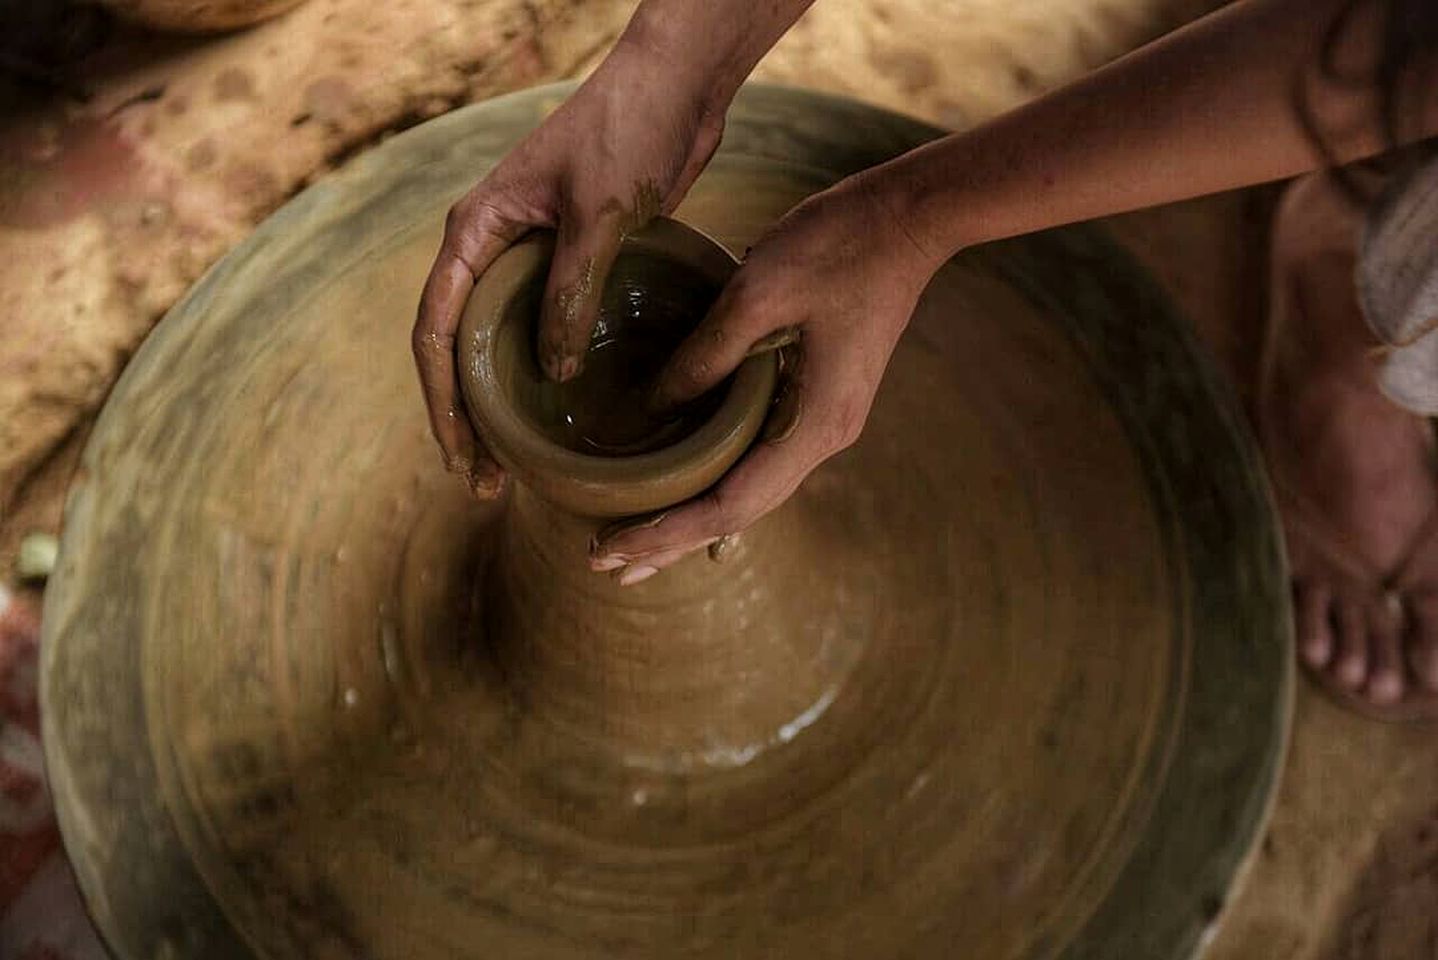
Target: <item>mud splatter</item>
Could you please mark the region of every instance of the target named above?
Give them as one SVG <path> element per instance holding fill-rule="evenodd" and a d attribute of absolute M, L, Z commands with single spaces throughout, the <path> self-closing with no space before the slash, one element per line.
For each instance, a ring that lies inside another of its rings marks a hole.
<path fill-rule="evenodd" d="M 337 125 L 354 112 L 357 101 L 355 93 L 348 83 L 339 77 L 332 76 L 320 78 L 308 85 L 304 92 L 302 103 L 305 111 L 316 121 Z"/>
<path fill-rule="evenodd" d="M 199 172 L 209 168 L 215 163 L 219 152 L 212 138 L 205 137 L 192 144 L 186 153 L 186 167 L 193 172 Z"/>
<path fill-rule="evenodd" d="M 252 77 L 247 71 L 237 67 L 229 67 L 216 76 L 214 83 L 214 97 L 219 102 L 255 99 L 255 92 Z"/>

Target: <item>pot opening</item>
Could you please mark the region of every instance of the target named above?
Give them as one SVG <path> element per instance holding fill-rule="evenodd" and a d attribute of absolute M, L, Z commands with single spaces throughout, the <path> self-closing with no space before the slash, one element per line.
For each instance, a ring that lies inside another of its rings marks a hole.
<path fill-rule="evenodd" d="M 666 448 L 691 435 L 720 408 L 729 390 L 731 377 L 695 400 L 674 409 L 660 410 L 652 402 L 652 390 L 658 375 L 675 350 L 704 317 L 722 289 L 717 280 L 687 263 L 651 249 L 629 248 L 620 253 L 602 293 L 598 321 L 579 374 L 563 384 L 545 378 L 536 357 L 537 324 L 546 280 L 543 270 L 532 276 L 506 307 L 494 342 L 495 364 L 507 397 L 524 420 L 550 441 L 578 454 L 611 458 L 635 456 Z"/>

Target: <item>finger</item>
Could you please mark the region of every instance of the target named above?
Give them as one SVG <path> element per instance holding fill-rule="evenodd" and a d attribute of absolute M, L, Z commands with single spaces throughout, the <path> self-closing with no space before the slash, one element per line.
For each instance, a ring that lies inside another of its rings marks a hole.
<path fill-rule="evenodd" d="M 816 385 L 810 390 L 801 379 L 795 386 L 798 424 L 755 446 L 713 490 L 645 525 L 629 525 L 604 533 L 597 539 L 593 553 L 595 564 L 611 563 L 616 558 L 630 564 L 642 562 L 652 566 L 656 556 L 676 550 L 688 553 L 727 535 L 737 534 L 785 501 L 814 468 L 830 456 L 850 445 L 857 438 L 873 391 L 860 381 L 857 394 L 850 394 L 855 382 L 839 376 L 830 380 L 843 396 L 825 398 L 828 391 Z"/>
<path fill-rule="evenodd" d="M 599 531 L 592 537 L 589 547 L 591 569 L 597 572 L 614 572 L 628 563 L 628 558 L 622 555 L 614 554 L 607 549 L 606 545 L 632 532 L 659 525 L 669 516 L 671 510 L 667 509 L 656 513 L 628 518 L 609 525 Z"/>
<path fill-rule="evenodd" d="M 762 426 L 760 436 L 762 442 L 779 443 L 787 441 L 803 418 L 803 391 L 800 386 L 802 379 L 803 352 L 795 348 L 788 348 L 780 353 L 780 380 L 768 414 Z"/>
<path fill-rule="evenodd" d="M 432 430 L 450 469 L 465 474 L 480 493 L 498 484 L 500 473 L 476 436 L 462 406 L 455 361 L 455 338 L 459 319 L 476 278 L 524 228 L 505 221 L 490 207 L 465 199 L 452 208 L 446 222 L 445 236 L 425 283 L 412 335 L 412 347 Z"/>
<path fill-rule="evenodd" d="M 758 340 L 786 325 L 779 310 L 761 308 L 762 298 L 753 295 L 742 266 L 725 287 L 705 318 L 675 351 L 657 379 L 654 391 L 654 402 L 657 407 L 666 408 L 691 400 L 717 385 L 738 367 Z"/>
<path fill-rule="evenodd" d="M 590 568 L 596 572 L 609 572 L 624 586 L 643 581 L 699 547 L 721 548 L 721 557 L 710 557 L 718 562 L 726 561 L 732 553 L 737 535 L 721 537 L 694 547 L 651 553 L 632 563 L 621 556 L 613 555 L 598 556 L 603 544 L 623 533 L 655 526 L 663 522 L 670 515 L 670 510 L 647 516 L 634 518 L 613 525 L 598 534 L 590 548 Z"/>
<path fill-rule="evenodd" d="M 628 587 L 649 579 L 661 571 L 671 566 L 702 547 L 702 546 L 664 551 L 645 557 L 642 561 L 629 565 L 615 572 L 614 576 L 621 587 Z"/>
<path fill-rule="evenodd" d="M 473 282 L 469 267 L 442 248 L 433 266 L 421 297 L 418 317 L 412 334 L 412 347 L 432 430 L 449 466 L 474 460 L 476 442 L 474 433 L 461 408 L 454 358 L 455 332 L 458 317 L 451 317 L 451 304 L 465 302 Z"/>
<path fill-rule="evenodd" d="M 797 447 L 787 448 L 761 445 L 749 453 L 718 486 L 708 493 L 671 512 L 658 524 L 622 533 L 597 545 L 596 564 L 606 564 L 617 558 L 629 565 L 644 564 L 655 566 L 658 558 L 675 550 L 681 555 L 703 547 L 723 536 L 740 532 L 784 501 L 799 484 L 814 464 L 811 458 L 800 455 Z"/>
<path fill-rule="evenodd" d="M 566 382 L 579 374 L 596 323 L 604 285 L 623 239 L 623 212 L 615 205 L 612 210 L 596 216 L 572 211 L 561 223 L 549 274 L 541 313 L 537 355 L 545 375 L 554 382 Z"/>

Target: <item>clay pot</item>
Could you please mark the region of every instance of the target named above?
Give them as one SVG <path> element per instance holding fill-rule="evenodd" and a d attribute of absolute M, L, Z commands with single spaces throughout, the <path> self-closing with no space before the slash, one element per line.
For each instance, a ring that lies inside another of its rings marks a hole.
<path fill-rule="evenodd" d="M 592 740 L 604 751 L 653 768 L 693 769 L 712 757 L 756 749 L 824 696 L 830 678 L 820 670 L 798 681 L 790 674 L 794 664 L 813 662 L 815 652 L 777 631 L 736 635 L 730 622 L 703 614 L 736 572 L 692 563 L 641 588 L 626 590 L 591 573 L 584 562 L 591 539 L 614 518 L 650 514 L 697 496 L 723 476 L 755 439 L 768 412 L 776 383 L 777 353 L 750 357 L 727 382 L 677 415 L 651 416 L 644 411 L 647 388 L 669 352 L 697 325 L 738 265 L 714 240 L 674 220 L 660 218 L 624 241 L 603 292 L 599 328 L 583 373 L 567 385 L 547 381 L 535 360 L 536 321 L 554 246 L 553 233 L 536 233 L 506 251 L 480 278 L 464 311 L 457 346 L 464 396 L 479 433 L 514 481 L 495 558 L 488 571 L 488 644 L 530 717 L 566 730 L 568 741 Z M 606 434 L 602 441 L 571 428 L 588 415 L 590 432 Z"/>
<path fill-rule="evenodd" d="M 478 429 L 500 462 L 531 492 L 571 514 L 592 518 L 631 516 L 667 508 L 695 496 L 717 481 L 752 442 L 766 416 L 776 380 L 777 354 L 749 358 L 693 423 L 693 416 L 651 420 L 637 408 L 642 407 L 646 373 L 655 373 L 666 353 L 697 325 L 738 263 L 716 242 L 676 221 L 661 218 L 623 244 L 605 291 L 601 336 L 591 350 L 590 368 L 634 342 L 649 355 L 644 358 L 619 357 L 620 367 L 651 359 L 634 377 L 633 392 L 619 393 L 608 379 L 591 386 L 597 372 L 590 369 L 572 385 L 549 385 L 534 358 L 534 322 L 553 250 L 553 234 L 537 234 L 507 250 L 478 281 L 465 311 L 459 336 L 459 358 L 465 400 Z M 556 424 L 591 412 L 632 421 L 609 427 L 629 434 L 605 445 L 581 439 L 566 446 L 551 435 Z M 654 316 L 647 329 L 631 330 L 637 316 Z"/>
<path fill-rule="evenodd" d="M 696 555 L 630 589 L 585 569 L 587 538 L 605 513 L 649 509 L 693 494 L 745 445 L 769 388 L 772 361 L 749 364 L 712 409 L 650 449 L 643 431 L 554 433 L 511 306 L 544 265 L 542 240 L 507 254 L 470 301 L 461 334 L 468 404 L 517 480 L 502 502 L 478 505 L 447 472 L 430 436 L 409 353 L 410 322 L 450 204 L 573 88 L 528 91 L 450 114 L 395 137 L 289 203 L 202 280 L 146 341 L 111 394 L 83 457 L 45 610 L 41 685 L 47 762 L 65 841 L 95 919 L 120 957 L 788 957 L 1187 960 L 1208 935 L 1264 821 L 1285 742 L 1293 682 L 1285 572 L 1263 472 L 1236 406 L 1155 284 L 1099 230 L 1077 226 L 966 252 L 939 271 L 916 308 L 858 444 L 822 465 L 784 506 L 745 533 L 724 565 Z M 938 131 L 869 107 L 798 91 L 748 87 L 735 102 L 719 152 L 675 214 L 732 250 L 743 249 L 803 197 L 934 137 Z M 585 441 L 624 449 L 590 458 Z"/>
<path fill-rule="evenodd" d="M 228 30 L 251 25 L 273 17 L 298 5 L 303 0 L 100 0 L 104 5 L 125 18 L 155 29 L 180 32 L 206 33 Z"/>

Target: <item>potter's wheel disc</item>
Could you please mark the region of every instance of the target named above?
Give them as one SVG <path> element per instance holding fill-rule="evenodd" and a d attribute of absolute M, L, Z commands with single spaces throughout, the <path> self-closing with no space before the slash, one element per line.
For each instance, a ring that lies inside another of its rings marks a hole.
<path fill-rule="evenodd" d="M 211 272 L 156 330 L 127 370 L 95 428 L 68 511 L 62 563 L 48 596 L 43 684 L 46 750 L 66 844 L 98 923 L 120 957 L 796 957 L 1171 958 L 1191 955 L 1220 909 L 1263 819 L 1284 741 L 1291 686 L 1284 576 L 1260 468 L 1235 411 L 1151 281 L 1095 230 L 1074 228 L 972 251 L 940 272 L 896 355 L 863 441 L 824 467 L 753 538 L 792 552 L 783 585 L 833 633 L 848 678 L 826 703 L 753 755 L 719 757 L 695 773 L 589 769 L 554 744 L 531 739 L 491 686 L 467 626 L 471 586 L 494 516 L 466 501 L 428 438 L 407 342 L 415 301 L 448 204 L 566 94 L 564 87 L 534 90 L 460 111 L 395 138 L 289 204 Z M 814 94 L 757 87 L 737 99 L 721 151 L 678 214 L 740 251 L 800 197 L 936 135 L 917 122 Z M 580 780 L 587 803 L 564 801 Z"/>

